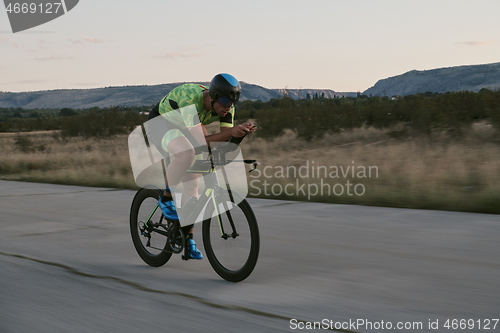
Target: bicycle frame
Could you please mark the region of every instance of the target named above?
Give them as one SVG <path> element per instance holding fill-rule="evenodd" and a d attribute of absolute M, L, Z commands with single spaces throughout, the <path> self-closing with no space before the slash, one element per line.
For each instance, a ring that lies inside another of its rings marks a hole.
<path fill-rule="evenodd" d="M 210 152 L 208 160 L 196 161 L 192 168 L 186 172 L 191 173 L 204 174 L 205 189 L 193 204 L 189 207 L 185 207 L 184 210 L 189 211 L 185 218 L 184 225 L 194 224 L 197 218 L 210 201 L 214 207 L 214 213 L 217 218 L 217 222 L 220 230 L 221 238 L 225 239 L 238 237 L 239 235 L 236 229 L 230 210 L 224 197 L 227 192 L 230 202 L 237 204 L 231 191 L 227 175 L 224 168 L 221 169 L 226 185 L 226 189 L 220 185 L 216 170 L 216 166 L 223 166 L 227 164 L 226 155 L 227 151 L 221 150 L 214 153 Z M 154 228 L 160 225 L 155 226 L 148 224 L 160 206 L 157 204 L 144 224 L 154 232 L 161 234 L 167 237 L 169 236 L 168 232 L 157 228 Z M 230 233 L 226 233 L 227 225 L 224 229 L 224 224 L 221 218 L 221 213 L 219 203 L 222 203 L 223 209 L 227 216 L 230 228 Z M 242 162 L 248 164 L 253 164 L 254 168 L 250 172 L 256 168 L 257 164 L 256 160 L 233 160 L 230 162 Z M 184 244 L 184 254 L 183 259 L 187 260 L 189 257 L 187 254 L 187 248 Z M 183 244 L 185 242 L 185 238 L 182 234 Z M 203 218 L 209 218 L 207 215 Z"/>

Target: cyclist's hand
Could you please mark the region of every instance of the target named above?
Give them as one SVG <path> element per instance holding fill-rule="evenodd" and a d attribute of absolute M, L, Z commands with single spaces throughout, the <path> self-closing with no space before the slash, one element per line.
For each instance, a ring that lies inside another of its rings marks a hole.
<path fill-rule="evenodd" d="M 240 124 L 242 125 L 238 125 L 232 128 L 231 129 L 231 135 L 234 137 L 242 137 L 248 133 L 248 130 L 246 126 L 243 125 L 245 124 Z"/>
<path fill-rule="evenodd" d="M 255 132 L 257 128 L 254 124 L 255 123 L 249 122 L 247 122 L 241 125 L 245 126 L 247 133 L 250 134 Z"/>

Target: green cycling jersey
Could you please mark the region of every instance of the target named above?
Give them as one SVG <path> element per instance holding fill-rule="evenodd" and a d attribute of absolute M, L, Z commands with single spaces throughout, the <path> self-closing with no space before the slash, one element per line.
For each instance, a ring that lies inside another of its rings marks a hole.
<path fill-rule="evenodd" d="M 166 95 L 159 103 L 159 114 L 164 114 L 168 112 L 186 107 L 192 105 L 196 107 L 199 119 L 201 124 L 206 125 L 210 124 L 218 120 L 220 121 L 220 127 L 233 127 L 234 119 L 234 104 L 224 117 L 217 116 L 214 112 L 205 110 L 203 100 L 203 92 L 208 89 L 207 87 L 199 84 L 184 84 L 175 88 Z"/>

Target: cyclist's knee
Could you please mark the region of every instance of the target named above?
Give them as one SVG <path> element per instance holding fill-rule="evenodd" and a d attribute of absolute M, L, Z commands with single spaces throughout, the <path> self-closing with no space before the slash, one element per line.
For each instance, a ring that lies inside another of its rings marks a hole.
<path fill-rule="evenodd" d="M 173 155 L 173 159 L 172 163 L 174 163 L 178 165 L 182 165 L 183 167 L 188 168 L 192 164 L 195 159 L 195 153 L 194 149 L 190 149 L 179 152 Z"/>

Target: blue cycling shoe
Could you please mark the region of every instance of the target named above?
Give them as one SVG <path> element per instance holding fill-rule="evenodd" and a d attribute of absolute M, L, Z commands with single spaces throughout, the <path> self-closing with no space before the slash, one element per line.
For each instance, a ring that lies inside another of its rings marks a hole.
<path fill-rule="evenodd" d="M 162 198 L 158 199 L 158 204 L 166 218 L 172 220 L 179 220 L 179 218 L 174 201 L 172 200 L 168 200 L 164 202 L 163 203 Z"/>
<path fill-rule="evenodd" d="M 189 239 L 188 242 L 188 248 L 189 256 L 193 259 L 201 260 L 203 257 L 202 253 L 198 250 L 196 244 L 193 239 Z"/>

